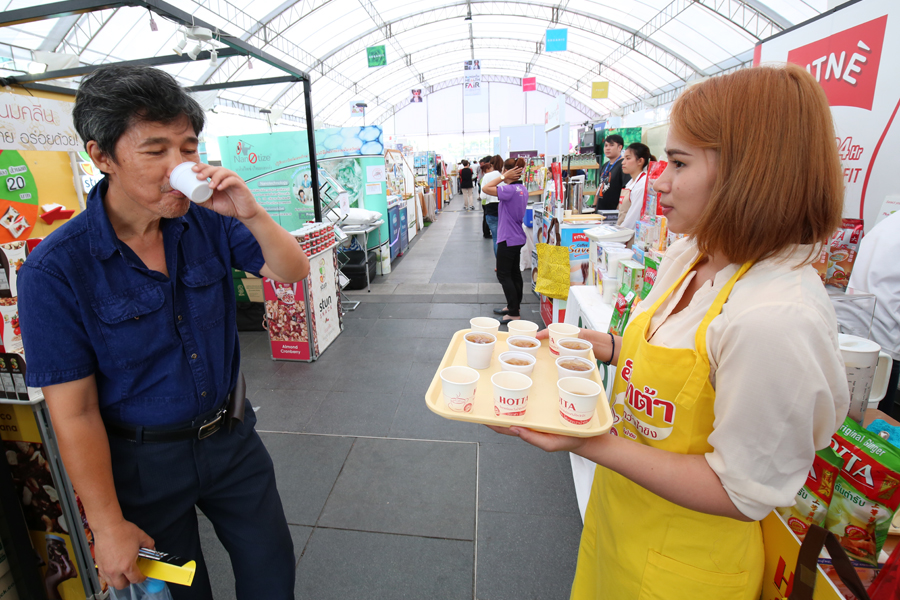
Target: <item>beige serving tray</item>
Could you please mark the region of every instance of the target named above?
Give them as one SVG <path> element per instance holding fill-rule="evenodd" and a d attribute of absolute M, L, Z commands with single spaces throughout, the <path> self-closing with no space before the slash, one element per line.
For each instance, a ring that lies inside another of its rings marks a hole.
<path fill-rule="evenodd" d="M 498 338 L 489 369 L 478 370 L 480 375 L 474 408 L 471 414 L 449 410 L 443 397 L 440 371 L 449 366 L 466 366 L 466 351 L 463 336 L 473 330 L 465 329 L 455 333 L 426 394 L 426 404 L 431 411 L 447 419 L 502 426 L 521 426 L 540 431 L 578 437 L 592 437 L 606 432 L 612 427 L 613 419 L 606 393 L 602 390 L 596 411 L 587 429 L 568 428 L 559 421 L 556 358 L 550 352 L 547 340 L 543 340 L 537 354 L 537 362 L 531 377 L 534 382 L 524 421 L 516 421 L 495 416 L 494 411 L 491 376 L 500 371 L 498 356 L 510 349 L 506 341 L 510 334 L 502 332 L 496 334 Z M 599 374 L 595 368 L 592 379 L 604 389 Z"/>

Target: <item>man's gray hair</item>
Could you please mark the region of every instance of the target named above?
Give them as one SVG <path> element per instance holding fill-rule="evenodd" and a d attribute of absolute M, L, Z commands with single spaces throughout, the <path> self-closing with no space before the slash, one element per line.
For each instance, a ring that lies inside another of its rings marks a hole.
<path fill-rule="evenodd" d="M 100 150 L 115 161 L 115 147 L 117 142 L 130 126 L 137 122 L 171 123 L 183 117 L 188 119 L 196 135 L 202 131 L 205 119 L 202 108 L 168 73 L 151 67 L 110 65 L 102 67 L 84 78 L 77 93 L 73 113 L 75 127 L 85 144 L 92 140 L 98 144 Z"/>

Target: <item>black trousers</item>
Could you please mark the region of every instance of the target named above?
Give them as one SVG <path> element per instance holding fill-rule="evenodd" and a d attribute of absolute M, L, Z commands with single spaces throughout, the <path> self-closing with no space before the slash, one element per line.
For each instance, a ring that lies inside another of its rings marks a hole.
<path fill-rule="evenodd" d="M 521 245 L 508 247 L 505 241 L 497 244 L 497 275 L 507 301 L 508 317 L 520 317 L 520 307 L 523 296 L 523 278 L 519 268 L 520 262 Z"/>
<path fill-rule="evenodd" d="M 487 223 L 485 216 L 485 205 L 482 204 L 482 208 L 483 216 L 482 222 L 483 236 L 487 238 L 491 237 L 491 231 Z M 480 203 L 480 197 L 476 196 L 476 197 Z"/>
<path fill-rule="evenodd" d="M 273 463 L 254 427 L 257 416 L 246 401 L 244 421 L 229 432 L 224 428 L 206 439 L 159 443 L 138 443 L 110 436 L 109 440 L 115 488 L 124 516 L 153 538 L 158 550 L 197 561 L 197 570 L 192 586 L 169 585 L 174 600 L 212 600 L 211 586 L 200 544 L 196 506 L 208 518 L 231 559 L 238 600 L 270 599 L 289 600 L 294 598 L 295 566 L 294 548 L 275 481 Z"/>

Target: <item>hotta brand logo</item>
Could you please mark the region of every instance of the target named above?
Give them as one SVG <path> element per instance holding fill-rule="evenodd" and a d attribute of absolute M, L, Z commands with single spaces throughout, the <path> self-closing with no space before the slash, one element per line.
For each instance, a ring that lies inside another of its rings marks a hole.
<path fill-rule="evenodd" d="M 831 106 L 850 106 L 871 111 L 878 74 L 887 20 L 886 15 L 793 50 L 788 53 L 788 61 L 803 66 L 813 75 L 823 88 Z"/>

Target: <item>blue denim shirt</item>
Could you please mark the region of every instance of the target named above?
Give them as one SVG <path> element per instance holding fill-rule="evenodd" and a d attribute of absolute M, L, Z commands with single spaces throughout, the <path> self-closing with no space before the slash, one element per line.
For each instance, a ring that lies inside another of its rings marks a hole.
<path fill-rule="evenodd" d="M 20 322 L 26 353 L 28 386 L 43 387 L 96 375 L 101 416 L 107 421 L 146 426 L 161 426 L 188 421 L 222 404 L 238 378 L 240 353 L 235 316 L 235 301 L 231 267 L 258 274 L 264 262 L 260 247 L 247 228 L 236 220 L 192 204 L 185 217 L 160 221 L 169 277 L 147 268 L 134 252 L 118 239 L 101 202 L 107 188 L 104 180 L 89 193 L 86 210 L 42 241 L 29 256 L 19 274 L 19 300 Z"/>

